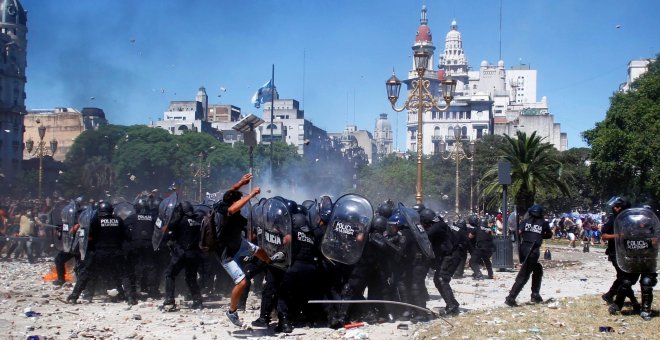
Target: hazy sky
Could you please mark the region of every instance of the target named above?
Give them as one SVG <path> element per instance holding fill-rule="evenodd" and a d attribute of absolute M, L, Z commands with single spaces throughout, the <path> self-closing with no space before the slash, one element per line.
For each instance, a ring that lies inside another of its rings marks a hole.
<path fill-rule="evenodd" d="M 457 19 L 469 65 L 477 69 L 482 59 L 494 63 L 498 60 L 499 1 L 493 0 L 363 0 L 251 0 L 173 0 L 151 1 L 115 0 L 21 0 L 28 13 L 27 109 L 96 106 L 104 109 L 109 120 L 117 124 L 144 124 L 161 117 L 171 100 L 193 100 L 199 86 L 206 86 L 209 102 L 237 105 L 246 113 L 262 114 L 249 103 L 253 93 L 270 78 L 271 65 L 275 64 L 275 82 L 281 97 L 298 99 L 305 110 L 306 118 L 327 131 L 341 131 L 348 122 L 372 132 L 379 113 L 388 113 L 393 124 L 398 124 L 397 145 L 405 150 L 405 115 L 393 113 L 386 97 L 384 83 L 395 67 L 400 79 L 411 67 L 411 50 L 419 20 L 422 3 L 426 3 L 435 48 L 434 65 L 444 48 L 444 40 L 452 19 Z M 626 78 L 628 62 L 632 59 L 652 57 L 660 51 L 660 0 L 617 1 L 613 0 L 503 0 L 502 55 L 506 68 L 522 62 L 538 70 L 537 100 L 547 95 L 550 110 L 568 135 L 570 147 L 584 146 L 580 133 L 604 118 L 612 94 Z"/>

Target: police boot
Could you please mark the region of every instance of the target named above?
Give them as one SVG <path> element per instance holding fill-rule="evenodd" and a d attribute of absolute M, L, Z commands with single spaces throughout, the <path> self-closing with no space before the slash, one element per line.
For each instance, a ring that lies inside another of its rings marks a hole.
<path fill-rule="evenodd" d="M 518 295 L 524 286 L 526 282 L 522 282 L 516 279 L 516 280 L 509 293 L 505 300 L 505 304 L 509 306 L 513 307 L 517 306 L 516 299 Z"/>
<path fill-rule="evenodd" d="M 289 321 L 287 316 L 279 312 L 278 317 L 278 324 L 275 329 L 275 332 L 291 333 L 293 331 L 293 327 Z"/>
<path fill-rule="evenodd" d="M 642 301 L 641 305 L 640 316 L 646 321 L 650 321 L 651 319 L 652 312 L 651 311 L 653 296 L 653 292 L 652 287 L 643 287 L 642 290 Z"/>
<path fill-rule="evenodd" d="M 458 301 L 454 297 L 453 291 L 448 283 L 442 283 L 440 293 L 443 299 L 446 303 L 446 307 L 445 309 L 447 315 L 457 315 L 459 312 L 459 305 Z"/>
<path fill-rule="evenodd" d="M 613 303 L 611 303 L 608 307 L 608 311 L 611 315 L 615 315 L 619 314 L 620 311 L 624 304 L 626 296 L 628 295 L 627 290 L 626 288 L 620 287 L 616 296 Z"/>
<path fill-rule="evenodd" d="M 615 281 L 607 292 L 602 295 L 601 296 L 601 297 L 608 305 L 614 302 L 614 298 L 616 294 L 616 291 L 618 287 L 618 282 Z"/>

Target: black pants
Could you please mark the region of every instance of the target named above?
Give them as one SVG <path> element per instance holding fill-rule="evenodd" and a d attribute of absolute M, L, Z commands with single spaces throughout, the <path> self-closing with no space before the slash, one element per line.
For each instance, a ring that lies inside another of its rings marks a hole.
<path fill-rule="evenodd" d="M 492 255 L 492 250 L 486 249 L 487 250 L 481 249 L 476 249 L 472 252 L 472 256 L 470 260 L 470 265 L 474 272 L 476 277 L 483 277 L 480 266 L 483 264 L 486 268 L 488 277 L 493 279 L 493 272 L 491 259 Z"/>
<path fill-rule="evenodd" d="M 65 280 L 65 263 L 74 258 L 76 259 L 76 266 L 80 260 L 79 252 L 74 254 L 69 252 L 60 251 L 55 257 L 54 260 L 57 276 L 57 280 L 64 282 Z"/>
<path fill-rule="evenodd" d="M 113 286 L 119 282 L 129 289 L 129 298 L 135 298 L 135 292 L 130 287 L 127 270 L 126 269 L 128 266 L 125 260 L 125 257 L 122 251 L 117 249 L 106 249 L 103 248 L 95 250 L 87 250 L 86 256 L 79 268 L 77 280 L 70 297 L 77 299 L 90 281 L 98 277 L 102 274 L 110 274 Z"/>
<path fill-rule="evenodd" d="M 263 287 L 260 311 L 260 317 L 266 320 L 270 320 L 271 312 L 277 307 L 279 295 L 279 289 L 286 271 L 273 266 L 267 266 L 266 270 L 265 283 Z"/>
<path fill-rule="evenodd" d="M 364 299 L 364 292 L 368 286 L 368 299 L 378 300 L 382 299 L 389 300 L 393 298 L 386 288 L 387 286 L 387 278 L 384 270 L 378 264 L 371 262 L 368 263 L 360 261 L 353 270 L 346 283 L 342 291 L 341 296 L 341 300 L 357 300 Z M 337 317 L 345 323 L 351 310 L 359 310 L 358 306 L 366 306 L 364 305 L 356 305 L 342 304 Z M 387 314 L 384 309 L 377 306 L 368 306 L 361 312 L 368 313 L 373 312 L 375 315 L 386 316 Z"/>
<path fill-rule="evenodd" d="M 437 257 L 435 261 L 435 272 L 433 280 L 435 285 L 446 304 L 447 309 L 457 308 L 459 304 L 455 298 L 450 283 L 452 277 L 457 271 L 458 266 L 462 263 L 464 264 L 463 250 L 457 249 L 449 255 Z"/>
<path fill-rule="evenodd" d="M 202 254 L 200 250 L 185 250 L 175 247 L 171 252 L 170 262 L 165 272 L 165 298 L 166 302 L 174 302 L 175 279 L 181 270 L 185 269 L 185 281 L 192 297 L 193 301 L 197 302 L 201 302 L 201 295 L 197 279 L 197 273 L 199 265 L 202 260 Z"/>
<path fill-rule="evenodd" d="M 509 299 L 515 299 L 520 292 L 531 276 L 532 276 L 532 285 L 531 287 L 532 295 L 539 295 L 543 274 L 543 266 L 538 262 L 539 258 L 538 248 L 534 251 L 529 252 L 525 259 L 521 253 L 521 257 L 524 261 L 517 275 L 514 283 L 509 293 Z"/>
<path fill-rule="evenodd" d="M 467 256 L 468 252 L 467 249 L 459 248 L 457 251 L 457 256 L 458 262 L 456 266 L 456 269 L 453 275 L 454 278 L 460 278 L 464 276 L 464 274 L 465 264 L 467 260 Z"/>
<path fill-rule="evenodd" d="M 129 277 L 131 286 L 137 291 L 137 286 L 139 286 L 141 291 L 147 293 L 153 297 L 157 296 L 160 283 L 157 267 L 158 265 L 158 260 L 155 252 L 150 244 L 146 244 L 144 245 L 133 245 L 128 255 L 129 269 Z"/>
<path fill-rule="evenodd" d="M 304 261 L 296 260 L 289 268 L 284 275 L 279 290 L 279 297 L 277 305 L 278 318 L 286 320 L 292 318 L 297 319 L 303 310 L 310 310 L 307 305 L 308 300 L 318 298 L 318 285 L 315 281 L 315 277 L 317 266 L 313 261 Z M 317 313 L 305 313 L 306 321 L 312 321 Z"/>

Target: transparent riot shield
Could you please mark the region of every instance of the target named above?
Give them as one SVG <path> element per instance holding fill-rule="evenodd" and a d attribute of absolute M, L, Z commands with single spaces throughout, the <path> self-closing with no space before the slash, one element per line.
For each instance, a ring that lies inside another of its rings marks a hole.
<path fill-rule="evenodd" d="M 72 252 L 74 241 L 75 236 L 72 229 L 77 222 L 77 218 L 76 214 L 78 209 L 78 205 L 75 201 L 71 200 L 71 202 L 62 209 L 60 215 L 62 221 L 61 244 L 61 251 L 68 252 Z"/>
<path fill-rule="evenodd" d="M 414 209 L 405 207 L 402 203 L 399 203 L 398 209 L 405 218 L 410 229 L 418 245 L 424 254 L 429 258 L 436 258 L 432 249 L 431 243 L 425 230 L 420 221 L 419 213 Z"/>
<path fill-rule="evenodd" d="M 152 245 L 154 250 L 158 249 L 167 230 L 168 225 L 172 219 L 174 211 L 178 203 L 178 198 L 176 192 L 174 192 L 160 203 L 159 208 L 158 217 L 154 226 L 154 230 L 152 236 Z"/>
<path fill-rule="evenodd" d="M 273 265 L 281 268 L 285 268 L 289 266 L 291 262 L 291 232 L 292 230 L 291 217 L 285 203 L 277 199 L 271 198 L 266 201 L 263 207 L 264 225 L 262 247 L 270 257 L 279 251 L 285 253 L 285 261 L 277 263 L 273 263 Z"/>
<path fill-rule="evenodd" d="M 348 194 L 339 198 L 334 204 L 328 225 L 322 240 L 321 246 L 321 250 L 324 256 L 330 260 L 349 265 L 355 264 L 361 257 L 365 245 L 368 240 L 369 229 L 374 216 L 374 211 L 370 202 L 365 198 L 356 194 Z"/>
<path fill-rule="evenodd" d="M 261 246 L 262 245 L 263 227 L 263 208 L 267 199 L 262 197 L 256 204 L 252 206 L 251 213 L 251 221 L 248 225 L 249 227 L 248 232 L 252 240 L 257 244 Z"/>
<path fill-rule="evenodd" d="M 126 201 L 121 201 L 115 204 L 114 205 L 114 209 L 113 214 L 120 219 L 125 222 L 128 217 L 135 214 L 135 210 L 134 205 Z"/>
<path fill-rule="evenodd" d="M 89 235 L 91 228 L 91 222 L 95 215 L 96 211 L 90 206 L 82 212 L 79 217 L 78 221 L 79 227 L 77 231 L 76 235 L 81 260 L 85 260 L 86 254 L 87 254 Z"/>
<path fill-rule="evenodd" d="M 614 231 L 617 236 L 615 240 L 617 263 L 622 270 L 629 273 L 655 273 L 659 267 L 660 258 L 659 245 L 658 241 L 660 236 L 660 222 L 654 212 L 649 209 L 643 208 L 631 208 L 619 213 L 614 222 Z"/>

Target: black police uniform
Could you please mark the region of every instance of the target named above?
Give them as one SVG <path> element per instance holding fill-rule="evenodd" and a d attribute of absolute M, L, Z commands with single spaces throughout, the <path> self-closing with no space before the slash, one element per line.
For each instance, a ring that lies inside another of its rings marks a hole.
<path fill-rule="evenodd" d="M 72 292 L 67 299 L 68 302 L 75 302 L 91 280 L 103 273 L 111 275 L 114 283 L 122 282 L 123 286 L 129 288 L 128 297 L 128 304 L 136 304 L 135 292 L 131 287 L 128 278 L 127 265 L 122 247 L 125 242 L 130 240 L 130 235 L 122 220 L 113 216 L 111 212 L 106 212 L 100 211 L 98 215 L 93 218 L 90 224 L 89 239 L 85 256 L 79 269 L 77 281 Z"/>
<path fill-rule="evenodd" d="M 293 316 L 297 317 L 301 311 L 305 310 L 314 314 L 314 309 L 307 306 L 306 301 L 313 299 L 318 298 L 320 293 L 318 290 L 319 286 L 316 280 L 316 274 L 320 255 L 318 252 L 318 241 L 315 234 L 310 227 L 305 214 L 297 213 L 292 216 L 291 264 L 284 275 L 279 290 L 279 297 L 277 305 L 278 317 L 279 321 L 276 331 L 289 333 L 293 330 L 290 321 Z M 310 315 L 306 313 L 306 317 L 312 321 L 314 315 Z"/>
<path fill-rule="evenodd" d="M 202 216 L 196 214 L 190 209 L 184 213 L 180 205 L 169 227 L 170 238 L 168 242 L 171 257 L 169 265 L 165 271 L 165 298 L 164 305 L 174 305 L 175 278 L 182 269 L 185 269 L 185 280 L 193 300 L 193 308 L 197 308 L 201 307 L 202 299 L 199 286 L 197 280 L 198 267 L 202 259 L 202 252 L 199 246 Z"/>
<path fill-rule="evenodd" d="M 458 312 L 459 304 L 454 295 L 450 283 L 453 275 L 457 270 L 463 256 L 466 252 L 462 249 L 462 245 L 455 239 L 458 233 L 458 226 L 455 233 L 441 217 L 437 216 L 436 219 L 426 231 L 433 248 L 435 256 L 434 264 L 435 270 L 433 281 L 435 286 L 438 290 L 446 304 L 446 310 L 447 314 L 454 314 Z"/>
<path fill-rule="evenodd" d="M 125 222 L 129 229 L 131 236 L 131 240 L 128 251 L 128 260 L 130 264 L 130 275 L 131 285 L 135 287 L 139 284 L 142 292 L 146 292 L 151 298 L 158 298 L 159 294 L 158 290 L 160 283 L 157 270 L 158 260 L 152 244 L 152 236 L 157 215 L 152 213 L 149 209 L 142 208 L 135 213 L 127 217 Z"/>
<path fill-rule="evenodd" d="M 475 267 L 478 272 L 477 277 L 483 277 L 478 265 L 483 264 L 486 268 L 489 280 L 493 278 L 493 272 L 491 258 L 494 251 L 494 246 L 492 234 L 492 229 L 483 226 L 473 228 L 475 235 L 475 248 L 472 255 L 476 263 Z"/>
<path fill-rule="evenodd" d="M 547 221 L 540 217 L 531 216 L 522 222 L 519 227 L 519 232 L 521 240 L 519 248 L 519 255 L 521 263 L 521 267 L 513 285 L 506 299 L 507 304 L 511 305 L 515 305 L 515 299 L 529 279 L 530 275 L 532 276 L 531 295 L 532 302 L 543 302 L 542 297 L 540 295 L 540 291 L 543 273 L 543 266 L 538 262 L 540 255 L 540 248 L 544 239 L 548 239 L 552 237 L 552 232 Z"/>
<path fill-rule="evenodd" d="M 464 221 L 459 221 L 457 224 L 449 226 L 454 234 L 454 238 L 456 242 L 459 259 L 456 269 L 453 276 L 454 279 L 459 279 L 464 277 L 465 264 L 467 260 L 467 256 L 470 251 L 471 243 L 468 236 L 469 232 L 468 228 Z"/>

